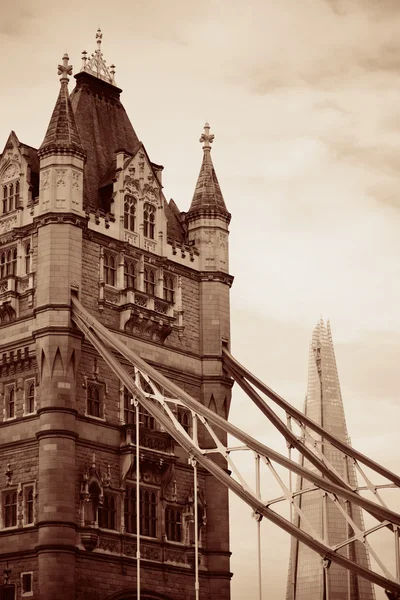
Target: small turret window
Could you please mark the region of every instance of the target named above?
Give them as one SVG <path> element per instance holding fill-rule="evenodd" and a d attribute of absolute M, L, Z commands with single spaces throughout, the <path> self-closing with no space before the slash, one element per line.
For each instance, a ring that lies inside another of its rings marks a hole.
<path fill-rule="evenodd" d="M 156 207 L 146 202 L 144 205 L 144 236 L 151 239 L 155 239 L 155 219 Z"/>
<path fill-rule="evenodd" d="M 126 195 L 124 199 L 124 228 L 134 232 L 135 229 L 136 204 L 136 199 L 132 196 Z"/>

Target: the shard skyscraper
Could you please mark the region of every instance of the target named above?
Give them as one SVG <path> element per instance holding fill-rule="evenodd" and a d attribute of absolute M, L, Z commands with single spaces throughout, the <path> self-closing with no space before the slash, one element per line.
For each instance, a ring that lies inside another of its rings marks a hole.
<path fill-rule="evenodd" d="M 322 557 L 292 537 L 286 600 L 375 600 L 373 585 L 368 581 L 333 563 L 325 570 Z M 329 322 L 325 325 L 322 319 L 314 330 L 310 347 L 308 387 L 305 403 L 305 414 L 344 442 L 349 443 L 337 368 Z M 353 536 L 353 530 L 333 502 L 320 490 L 312 490 L 304 493 L 297 497 L 297 502 L 314 531 L 330 546 L 338 544 Z M 352 485 L 356 485 L 356 477 L 355 468 L 342 453 L 329 444 L 324 443 L 319 446 L 323 453 L 340 475 Z M 369 568 L 369 558 L 365 547 L 361 542 L 357 541 L 343 547 L 339 552 L 354 561 Z M 358 527 L 364 526 L 361 508 L 347 503 L 346 510 Z M 296 489 L 304 491 L 313 487 L 305 478 L 298 477 Z M 295 524 L 308 532 L 306 523 L 294 513 Z M 301 457 L 301 464 L 311 471 L 318 472 L 307 460 Z M 313 437 L 320 443 L 322 439 L 313 433 Z"/>

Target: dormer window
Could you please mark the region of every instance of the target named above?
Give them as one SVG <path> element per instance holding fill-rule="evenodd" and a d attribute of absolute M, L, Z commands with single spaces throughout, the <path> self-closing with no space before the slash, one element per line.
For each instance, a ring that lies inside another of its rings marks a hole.
<path fill-rule="evenodd" d="M 144 291 L 149 295 L 154 296 L 155 292 L 155 272 L 151 269 L 147 267 L 145 267 L 144 272 Z"/>
<path fill-rule="evenodd" d="M 144 218 L 144 236 L 151 239 L 155 239 L 155 219 L 156 207 L 149 203 L 144 203 L 144 213 L 143 211 Z"/>
<path fill-rule="evenodd" d="M 174 288 L 174 278 L 168 275 L 164 275 L 163 280 L 163 299 L 169 302 L 173 303 L 174 301 L 174 297 L 175 293 Z"/>
<path fill-rule="evenodd" d="M 124 199 L 124 228 L 131 231 L 135 231 L 136 204 L 136 199 L 132 196 L 126 195 Z"/>

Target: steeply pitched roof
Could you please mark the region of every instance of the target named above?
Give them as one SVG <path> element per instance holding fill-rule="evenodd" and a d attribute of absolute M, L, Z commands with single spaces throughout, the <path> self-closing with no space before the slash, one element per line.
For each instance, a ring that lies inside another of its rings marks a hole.
<path fill-rule="evenodd" d="M 68 74 L 72 74 L 72 68 L 68 64 L 68 55 L 65 54 L 63 58 L 63 65 L 59 65 L 59 72 L 62 76 L 60 80 L 61 84 L 60 90 L 52 116 L 44 139 L 39 150 L 39 156 L 46 151 L 65 149 L 69 149 L 78 151 L 82 153 L 83 149 L 74 116 L 68 90 Z"/>
<path fill-rule="evenodd" d="M 120 100 L 120 89 L 86 72 L 82 71 L 75 76 L 76 86 L 71 95 L 71 102 L 81 140 L 87 155 L 87 159 L 84 171 L 84 205 L 94 210 L 101 207 L 98 191 L 101 184 L 104 184 L 104 178 L 115 158 L 115 152 L 121 148 L 134 155 L 140 143 Z"/>
<path fill-rule="evenodd" d="M 200 139 L 201 142 L 204 142 L 203 149 L 203 159 L 192 202 L 189 210 L 186 216 L 190 217 L 200 213 L 209 213 L 218 214 L 229 219 L 230 215 L 226 207 L 220 187 L 211 158 L 211 144 L 215 136 L 209 133 L 209 126 L 207 122 L 203 130 L 205 130 Z"/>

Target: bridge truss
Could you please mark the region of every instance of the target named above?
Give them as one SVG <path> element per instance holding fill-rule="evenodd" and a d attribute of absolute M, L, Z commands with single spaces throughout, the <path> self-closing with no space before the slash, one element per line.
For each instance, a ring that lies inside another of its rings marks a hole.
<path fill-rule="evenodd" d="M 331 561 L 383 588 L 390 599 L 400 599 L 400 559 L 399 538 L 400 514 L 389 509 L 379 492 L 384 488 L 400 488 L 400 477 L 329 433 L 283 399 L 236 361 L 227 348 L 223 348 L 224 368 L 286 440 L 289 457 L 285 456 L 268 447 L 200 403 L 144 361 L 115 334 L 111 332 L 98 321 L 73 296 L 72 301 L 72 320 L 130 392 L 138 414 L 139 404 L 144 407 L 186 452 L 194 471 L 194 489 L 197 489 L 197 464 L 204 468 L 252 508 L 254 515 L 258 522 L 265 518 L 319 554 L 327 571 Z M 349 538 L 338 545 L 331 546 L 313 528 L 300 507 L 299 495 L 318 489 L 334 503 L 348 524 Z M 321 444 L 329 444 L 341 452 L 346 460 L 354 464 L 363 481 L 361 486 L 352 486 L 334 468 L 322 451 Z M 389 528 L 394 540 L 395 576 L 390 572 L 369 541 L 373 533 Z M 364 544 L 378 566 L 380 572 L 357 563 L 339 551 L 356 541 Z M 233 457 L 236 451 L 249 450 L 254 454 L 256 490 L 236 465 Z M 262 499 L 260 491 L 260 470 L 262 465 L 270 472 L 282 490 L 280 498 Z M 368 528 L 360 528 L 351 517 L 350 503 L 361 507 L 374 518 L 375 524 Z M 297 474 L 310 483 L 308 488 L 294 492 L 291 483 L 287 485 L 279 472 L 284 468 L 291 474 Z M 192 436 L 188 434 L 175 416 L 177 404 L 190 410 L 192 418 Z M 198 438 L 198 426 L 200 422 L 215 443 L 215 448 L 201 448 Z M 291 452 L 294 448 L 316 469 L 312 471 L 292 460 Z M 217 433 L 219 429 L 239 441 L 236 446 L 223 444 Z M 286 501 L 290 508 L 290 519 L 283 518 L 273 507 Z M 265 395 L 286 414 L 286 422 L 277 415 L 261 394 Z M 196 599 L 199 594 L 198 563 L 198 542 L 196 538 L 195 577 Z M 231 476 L 212 459 L 212 455 L 219 455 L 226 459 Z M 137 535 L 138 595 L 140 599 L 140 539 Z M 374 484 L 365 469 L 386 479 L 384 484 Z M 134 367 L 135 378 L 121 362 L 121 357 Z M 294 514 L 301 518 L 304 528 L 297 527 L 293 519 Z M 195 532 L 197 537 L 197 496 L 195 493 Z M 366 491 L 373 493 L 373 502 L 362 495 Z M 136 418 L 137 429 L 140 421 Z"/>

